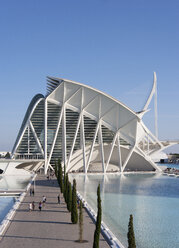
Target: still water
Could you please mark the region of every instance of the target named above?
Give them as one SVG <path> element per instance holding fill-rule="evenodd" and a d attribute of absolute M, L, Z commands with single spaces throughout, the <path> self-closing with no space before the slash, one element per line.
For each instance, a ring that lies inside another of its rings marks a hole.
<path fill-rule="evenodd" d="M 179 178 L 153 174 L 135 174 L 121 175 L 117 174 L 99 175 L 92 174 L 86 175 L 71 175 L 71 179 L 76 178 L 77 182 L 77 189 L 89 204 L 92 208 L 96 210 L 96 190 L 99 182 L 101 186 L 101 192 L 103 215 L 103 220 L 120 241 L 127 247 L 127 236 L 129 215 L 133 213 L 135 234 L 136 240 L 136 244 L 138 248 L 175 248 L 179 247 Z"/>
<path fill-rule="evenodd" d="M 0 225 L 1 223 L 2 222 L 4 218 L 7 214 L 14 204 L 15 202 L 15 198 L 13 197 L 0 197 Z"/>
<path fill-rule="evenodd" d="M 25 189 L 27 185 L 32 177 L 31 175 L 3 175 L 1 176 L 0 177 L 0 191 L 6 191 L 10 190 L 9 191 L 13 190 L 17 191 L 20 190 Z"/>
<path fill-rule="evenodd" d="M 5 192 L 6 190 L 6 192 L 15 190 L 16 191 L 20 191 L 26 188 L 31 178 L 31 175 L 22 175 L 24 176 L 16 175 L 1 175 L 0 178 L 0 191 Z M 9 211 L 13 206 L 15 202 L 15 197 L 7 197 L 1 196 L 0 199 L 0 223 L 1 223 Z"/>

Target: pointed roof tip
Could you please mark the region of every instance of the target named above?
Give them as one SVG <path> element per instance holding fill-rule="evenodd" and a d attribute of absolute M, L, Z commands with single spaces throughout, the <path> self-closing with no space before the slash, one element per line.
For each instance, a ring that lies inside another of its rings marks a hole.
<path fill-rule="evenodd" d="M 51 76 L 46 76 L 47 84 L 47 95 L 48 95 L 60 85 L 64 80 L 64 79 Z"/>
<path fill-rule="evenodd" d="M 46 76 L 47 79 L 52 79 L 50 80 L 56 79 L 58 79 L 52 76 Z"/>
<path fill-rule="evenodd" d="M 155 70 L 154 73 L 154 78 L 157 79 L 157 75 Z"/>
<path fill-rule="evenodd" d="M 156 72 L 154 70 L 153 74 L 155 82 L 157 79 Z"/>

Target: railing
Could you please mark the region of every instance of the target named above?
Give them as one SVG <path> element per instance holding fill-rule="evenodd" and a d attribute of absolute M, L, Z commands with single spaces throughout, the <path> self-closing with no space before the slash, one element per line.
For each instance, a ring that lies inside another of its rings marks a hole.
<path fill-rule="evenodd" d="M 41 160 L 45 158 L 40 154 L 16 154 L 15 157 L 15 159 L 26 160 Z"/>

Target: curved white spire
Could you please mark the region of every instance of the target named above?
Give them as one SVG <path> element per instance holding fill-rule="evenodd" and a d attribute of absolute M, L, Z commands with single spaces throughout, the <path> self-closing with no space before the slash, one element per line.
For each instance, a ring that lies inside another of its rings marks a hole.
<path fill-rule="evenodd" d="M 140 114 L 140 118 L 142 118 L 145 113 L 149 111 L 148 107 L 155 93 L 154 103 L 155 119 L 155 135 L 158 139 L 158 121 L 157 106 L 157 81 L 156 72 L 154 72 L 153 83 L 152 89 L 146 102 L 144 106 L 142 111 L 138 114 Z"/>
<path fill-rule="evenodd" d="M 156 72 L 154 72 L 153 84 L 152 89 L 148 98 L 143 108 L 143 111 L 146 111 L 147 110 L 150 103 L 155 92 L 156 92 L 157 86 L 157 81 Z"/>

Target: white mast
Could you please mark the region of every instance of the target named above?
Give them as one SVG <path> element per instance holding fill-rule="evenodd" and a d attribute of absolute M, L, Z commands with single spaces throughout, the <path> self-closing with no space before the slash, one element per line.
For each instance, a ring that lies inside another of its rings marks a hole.
<path fill-rule="evenodd" d="M 156 81 L 155 90 L 154 106 L 155 110 L 155 134 L 158 140 L 158 119 L 157 104 L 157 81 L 156 74 L 154 71 L 154 76 Z"/>
<path fill-rule="evenodd" d="M 155 94 L 154 100 L 154 104 L 155 120 L 155 135 L 158 140 L 158 121 L 157 106 L 157 81 L 156 72 L 154 72 L 153 84 L 152 89 L 146 102 L 143 108 L 143 113 L 145 113 L 146 112 L 151 101 L 154 94 Z"/>

